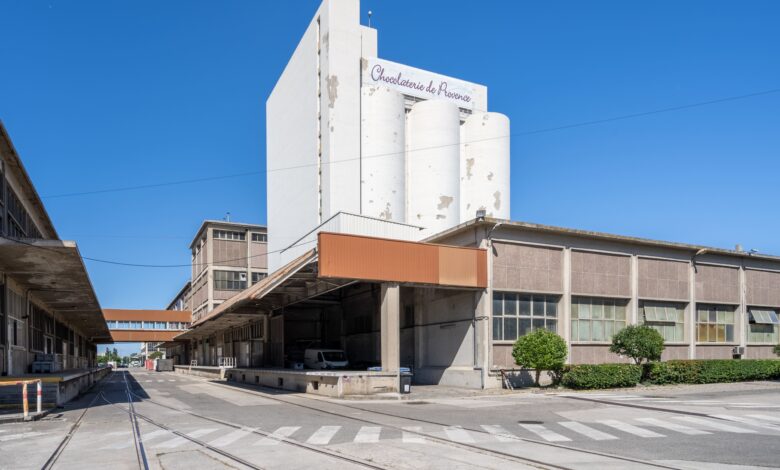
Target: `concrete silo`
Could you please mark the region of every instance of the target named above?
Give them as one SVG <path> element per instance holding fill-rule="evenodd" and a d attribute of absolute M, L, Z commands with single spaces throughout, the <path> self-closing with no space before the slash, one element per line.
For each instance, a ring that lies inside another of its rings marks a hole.
<path fill-rule="evenodd" d="M 461 138 L 460 179 L 460 222 L 474 218 L 477 210 L 484 209 L 489 217 L 510 219 L 510 120 L 503 114 L 478 112 L 468 117 L 462 126 Z"/>
<path fill-rule="evenodd" d="M 458 224 L 460 215 L 459 194 L 460 120 L 458 107 L 450 101 L 430 100 L 416 103 L 412 107 L 407 117 L 406 152 L 406 167 L 407 223 L 421 226 L 427 229 L 428 233 L 438 232 Z"/>
<path fill-rule="evenodd" d="M 405 115 L 404 98 L 399 92 L 380 86 L 363 86 L 361 92 L 361 213 L 368 216 L 399 222 L 405 222 Z"/>

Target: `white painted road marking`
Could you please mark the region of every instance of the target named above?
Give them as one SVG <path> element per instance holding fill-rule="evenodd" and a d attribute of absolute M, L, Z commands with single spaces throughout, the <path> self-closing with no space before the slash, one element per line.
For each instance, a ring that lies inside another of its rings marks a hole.
<path fill-rule="evenodd" d="M 501 426 L 497 425 L 482 425 L 481 427 L 486 431 L 492 435 L 500 442 L 515 442 L 518 440 L 516 436 L 512 434 Z"/>
<path fill-rule="evenodd" d="M 364 426 L 360 428 L 360 429 L 354 439 L 354 442 L 359 443 L 375 443 L 379 441 L 381 431 L 381 427 Z"/>
<path fill-rule="evenodd" d="M 279 428 L 271 434 L 259 440 L 255 445 L 276 445 L 297 431 L 301 426 L 285 426 Z"/>
<path fill-rule="evenodd" d="M 242 428 L 229 433 L 214 440 L 210 444 L 217 447 L 225 447 L 242 438 L 253 433 L 257 428 Z"/>
<path fill-rule="evenodd" d="M 551 442 L 559 442 L 572 441 L 569 438 L 548 429 L 541 425 L 537 424 L 518 424 L 523 428 L 532 432 L 544 439 Z"/>
<path fill-rule="evenodd" d="M 183 437 L 178 436 L 175 438 L 153 446 L 151 446 L 157 448 L 174 448 L 189 441 Z M 199 429 L 189 433 L 187 433 L 187 436 L 196 439 L 200 437 L 211 433 L 217 430 L 216 428 L 207 428 L 203 429 Z"/>
<path fill-rule="evenodd" d="M 341 426 L 322 426 L 313 434 L 309 438 L 306 442 L 309 444 L 318 445 L 327 445 L 330 441 L 341 428 Z"/>
<path fill-rule="evenodd" d="M 693 428 L 679 424 L 660 420 L 661 419 L 649 418 L 637 418 L 637 420 L 650 425 L 667 429 L 689 435 L 701 435 L 712 434 L 709 432 Z"/>
<path fill-rule="evenodd" d="M 466 430 L 459 426 L 449 426 L 444 429 L 447 436 L 450 440 L 461 443 L 474 443 L 474 440 Z"/>
<path fill-rule="evenodd" d="M 616 436 L 600 431 L 584 424 L 577 422 L 570 421 L 566 422 L 559 422 L 558 424 L 578 433 L 586 436 L 594 440 L 602 441 L 603 440 L 613 440 L 618 439 Z"/>
<path fill-rule="evenodd" d="M 755 430 L 742 428 L 702 418 L 699 418 L 691 416 L 677 416 L 676 419 L 718 430 L 728 432 L 747 434 L 745 433 L 758 433 Z"/>
<path fill-rule="evenodd" d="M 775 431 L 780 431 L 780 426 L 773 424 L 761 422 L 757 420 L 745 417 L 740 417 L 727 415 L 717 414 L 715 415 L 709 415 L 717 418 L 732 421 Z"/>
<path fill-rule="evenodd" d="M 747 416 L 754 418 L 756 418 L 762 420 L 780 423 L 780 417 L 770 416 L 771 415 L 756 414 L 752 414 Z"/>
<path fill-rule="evenodd" d="M 664 435 L 648 430 L 626 423 L 616 420 L 600 420 L 599 423 L 612 427 L 626 433 L 646 438 L 652 438 L 665 437 Z"/>
<path fill-rule="evenodd" d="M 13 434 L 4 436 L 0 436 L 0 442 L 4 442 L 8 441 L 40 436 L 48 433 L 36 432 L 25 432 L 23 433 Z"/>
<path fill-rule="evenodd" d="M 101 450 L 108 449 L 122 449 L 130 447 L 134 445 L 134 441 L 132 436 L 132 432 L 129 432 L 127 438 L 124 442 L 120 442 L 112 445 L 106 446 L 101 448 Z M 157 430 L 141 435 L 141 441 L 145 443 L 150 441 L 158 437 L 163 436 L 171 435 L 170 431 L 164 430 Z"/>

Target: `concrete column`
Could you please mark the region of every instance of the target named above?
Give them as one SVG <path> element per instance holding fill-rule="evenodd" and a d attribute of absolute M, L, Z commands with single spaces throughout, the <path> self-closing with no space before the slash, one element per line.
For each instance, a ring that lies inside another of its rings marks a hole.
<path fill-rule="evenodd" d="M 696 270 L 694 262 L 691 262 L 689 266 L 689 293 L 690 297 L 688 309 L 687 322 L 687 335 L 689 346 L 688 359 L 696 359 L 697 320 L 696 295 Z"/>
<path fill-rule="evenodd" d="M 638 306 L 639 302 L 638 297 L 638 256 L 635 254 L 631 254 L 631 285 L 630 320 L 629 324 L 635 325 L 639 323 L 639 315 Z"/>
<path fill-rule="evenodd" d="M 214 293 L 213 276 L 213 265 L 214 261 L 213 254 L 213 228 L 209 227 L 208 226 L 206 234 L 206 243 L 204 249 L 206 249 L 206 255 L 207 271 L 205 275 L 207 284 L 207 301 L 206 314 L 213 308 Z"/>
<path fill-rule="evenodd" d="M 424 293 L 422 288 L 416 287 L 414 289 L 414 336 L 415 358 L 415 370 L 421 369 L 425 366 L 424 357 L 425 352 L 423 336 L 424 336 L 424 331 L 422 326 L 424 323 L 424 304 L 423 297 Z"/>
<path fill-rule="evenodd" d="M 569 350 L 569 354 L 566 361 L 571 364 L 571 351 L 572 347 L 571 328 L 572 317 L 571 312 L 571 248 L 566 246 L 563 250 L 563 268 L 562 272 L 563 280 L 563 293 L 558 318 L 559 330 L 567 345 Z"/>
<path fill-rule="evenodd" d="M 400 326 L 399 322 L 400 314 L 400 288 L 398 284 L 384 283 L 381 286 L 381 305 L 380 309 L 381 329 L 380 337 L 381 347 L 381 362 L 382 370 L 386 372 L 398 372 L 400 365 Z"/>
<path fill-rule="evenodd" d="M 748 322 L 747 301 L 747 286 L 744 259 L 741 262 L 739 272 L 740 298 L 740 304 L 735 321 L 735 334 L 740 346 L 745 348 L 745 355 L 747 352 L 747 326 Z"/>

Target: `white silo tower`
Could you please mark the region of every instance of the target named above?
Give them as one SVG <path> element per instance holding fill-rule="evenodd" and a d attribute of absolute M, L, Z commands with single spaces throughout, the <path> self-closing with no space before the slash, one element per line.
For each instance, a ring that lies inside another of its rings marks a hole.
<path fill-rule="evenodd" d="M 404 97 L 398 92 L 382 86 L 363 86 L 361 92 L 361 212 L 365 215 L 398 222 L 405 222 L 405 114 Z"/>
<path fill-rule="evenodd" d="M 461 136 L 462 140 L 460 166 L 460 221 L 462 222 L 475 218 L 477 210 L 484 209 L 489 217 L 510 219 L 510 120 L 503 114 L 478 112 L 468 117 L 462 126 Z"/>
<path fill-rule="evenodd" d="M 406 154 L 406 167 L 407 223 L 422 226 L 430 233 L 441 231 L 458 224 L 460 216 L 459 193 L 460 127 L 459 108 L 451 102 L 442 100 L 431 100 L 415 103 L 407 117 Z"/>

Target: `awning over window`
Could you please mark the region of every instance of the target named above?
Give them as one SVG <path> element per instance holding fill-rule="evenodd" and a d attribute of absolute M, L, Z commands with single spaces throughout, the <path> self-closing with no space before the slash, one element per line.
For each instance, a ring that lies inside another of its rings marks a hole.
<path fill-rule="evenodd" d="M 749 309 L 749 319 L 750 323 L 759 324 L 768 324 L 775 325 L 780 323 L 777 313 L 773 310 L 765 309 Z"/>

